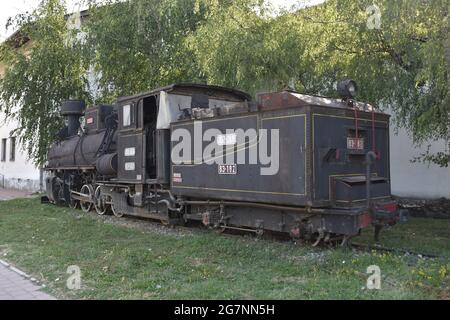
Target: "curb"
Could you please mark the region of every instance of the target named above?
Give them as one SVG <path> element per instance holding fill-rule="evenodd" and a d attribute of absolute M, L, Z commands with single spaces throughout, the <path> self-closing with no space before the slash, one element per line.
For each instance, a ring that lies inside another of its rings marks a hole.
<path fill-rule="evenodd" d="M 0 259 L 0 264 L 12 271 L 21 276 L 35 283 L 39 282 L 37 280 L 21 270 L 11 265 L 7 262 L 3 260 Z"/>

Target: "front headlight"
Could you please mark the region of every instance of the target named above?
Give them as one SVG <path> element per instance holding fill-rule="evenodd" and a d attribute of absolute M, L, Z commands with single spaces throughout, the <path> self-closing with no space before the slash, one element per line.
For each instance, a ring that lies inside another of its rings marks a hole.
<path fill-rule="evenodd" d="M 347 79 L 340 82 L 338 82 L 337 87 L 338 94 L 342 97 L 340 98 L 347 99 L 354 98 L 357 92 L 357 87 L 356 82 L 350 79 Z"/>

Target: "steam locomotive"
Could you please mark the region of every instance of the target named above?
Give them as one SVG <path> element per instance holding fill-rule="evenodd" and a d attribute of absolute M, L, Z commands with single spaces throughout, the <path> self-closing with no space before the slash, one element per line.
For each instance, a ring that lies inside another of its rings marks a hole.
<path fill-rule="evenodd" d="M 60 114 L 66 118 L 66 126 L 59 132 L 57 140 L 48 151 L 46 187 L 48 199 L 51 203 L 79 207 L 86 212 L 94 209 L 100 215 L 110 212 L 119 217 L 124 215 L 155 219 L 167 224 L 182 224 L 191 220 L 199 221 L 208 227 L 220 230 L 235 229 L 253 232 L 259 235 L 267 230 L 289 234 L 294 238 L 312 239 L 316 242 L 338 240 L 344 243 L 364 228 L 374 226 L 376 238 L 383 226 L 392 225 L 407 216 L 391 197 L 389 162 L 389 117 L 368 104 L 355 101 L 356 83 L 348 79 L 337 86 L 342 99 L 336 99 L 300 94 L 291 90 L 259 94 L 254 101 L 247 93 L 229 88 L 199 84 L 179 83 L 136 95 L 118 98 L 114 105 L 98 105 L 86 109 L 83 101 L 72 100 L 62 103 Z"/>

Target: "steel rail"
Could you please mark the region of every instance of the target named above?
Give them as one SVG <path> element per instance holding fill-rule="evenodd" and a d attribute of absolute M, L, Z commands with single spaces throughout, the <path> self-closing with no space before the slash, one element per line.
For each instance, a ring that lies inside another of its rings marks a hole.
<path fill-rule="evenodd" d="M 379 245 L 374 245 L 358 243 L 351 242 L 350 245 L 352 247 L 359 250 L 369 251 L 372 250 L 386 252 L 391 252 L 399 254 L 409 255 L 433 259 L 443 258 L 443 256 L 441 256 L 434 254 L 418 252 L 407 249 L 399 248 L 392 248 Z"/>

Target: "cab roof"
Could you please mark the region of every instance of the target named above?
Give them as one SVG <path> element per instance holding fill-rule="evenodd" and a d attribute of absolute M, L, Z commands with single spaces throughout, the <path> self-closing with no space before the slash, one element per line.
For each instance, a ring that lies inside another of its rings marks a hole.
<path fill-rule="evenodd" d="M 230 88 L 212 85 L 189 83 L 177 83 L 149 91 L 129 96 L 119 97 L 117 100 L 118 103 L 132 100 L 136 100 L 140 98 L 148 96 L 155 95 L 162 91 L 169 93 L 185 94 L 187 95 L 195 93 L 200 93 L 208 95 L 214 97 L 219 98 L 221 97 L 231 101 L 250 101 L 252 100 L 250 95 L 242 91 Z"/>

